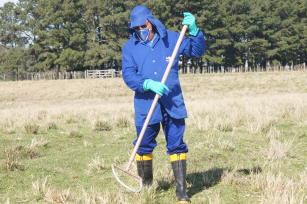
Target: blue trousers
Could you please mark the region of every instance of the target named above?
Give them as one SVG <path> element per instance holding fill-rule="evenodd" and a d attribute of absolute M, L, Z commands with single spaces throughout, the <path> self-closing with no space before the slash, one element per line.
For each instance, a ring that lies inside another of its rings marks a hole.
<path fill-rule="evenodd" d="M 154 149 L 157 145 L 156 138 L 160 130 L 160 125 L 162 126 L 165 137 L 167 143 L 166 148 L 167 146 L 167 154 L 173 154 L 189 152 L 188 151 L 187 145 L 184 143 L 183 139 L 185 127 L 185 120 L 183 119 L 179 119 L 171 118 L 164 109 L 162 106 L 161 111 L 162 111 L 163 119 L 161 123 L 159 123 L 153 124 L 148 126 L 146 130 L 143 138 L 137 153 L 141 155 L 148 154 L 152 153 Z M 143 126 L 136 126 L 137 136 L 138 137 L 141 131 L 142 127 Z M 132 142 L 135 146 L 137 139 Z"/>

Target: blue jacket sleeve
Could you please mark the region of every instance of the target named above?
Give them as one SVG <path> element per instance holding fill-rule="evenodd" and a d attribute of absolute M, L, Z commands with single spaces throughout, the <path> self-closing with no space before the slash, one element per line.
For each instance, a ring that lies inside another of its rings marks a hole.
<path fill-rule="evenodd" d="M 183 53 L 189 57 L 199 57 L 203 55 L 204 55 L 206 46 L 205 37 L 204 35 L 200 30 L 197 35 L 198 36 L 189 36 L 189 38 L 184 38 L 184 40 L 182 44 L 184 47 Z"/>
<path fill-rule="evenodd" d="M 129 51 L 129 46 L 126 45 L 128 44 L 125 44 L 122 51 L 122 75 L 124 80 L 128 87 L 134 91 L 143 93 L 144 92 L 143 85 L 145 78 L 142 77 L 138 72 L 137 66 L 130 52 Z"/>

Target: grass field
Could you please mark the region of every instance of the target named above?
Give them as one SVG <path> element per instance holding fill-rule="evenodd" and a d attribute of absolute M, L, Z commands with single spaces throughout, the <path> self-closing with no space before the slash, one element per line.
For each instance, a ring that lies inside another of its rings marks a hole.
<path fill-rule="evenodd" d="M 106 203 L 115 204 L 119 203 L 158 204 L 176 203 L 175 186 L 170 164 L 166 152 L 164 136 L 161 132 L 157 139 L 159 144 L 154 153 L 154 185 L 140 193 L 130 193 L 120 186 L 112 176 L 111 163 L 123 163 L 127 161 L 133 147 L 132 142 L 136 136 L 133 121 L 133 92 L 128 89 L 121 79 L 113 79 L 5 82 L 0 82 L 0 203 Z M 307 203 L 307 72 L 279 72 L 271 73 L 216 74 L 212 75 L 181 75 L 181 83 L 189 115 L 185 139 L 189 146 L 188 163 L 188 192 L 193 203 L 265 203 L 270 204 Z"/>

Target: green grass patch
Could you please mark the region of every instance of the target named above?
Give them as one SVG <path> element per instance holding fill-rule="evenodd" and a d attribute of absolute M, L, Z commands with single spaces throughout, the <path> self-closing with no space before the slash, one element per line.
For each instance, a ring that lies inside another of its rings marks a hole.
<path fill-rule="evenodd" d="M 306 203 L 306 169 L 307 159 L 306 155 L 307 133 L 306 118 L 303 114 L 305 110 L 306 93 L 301 93 L 306 85 L 305 76 L 282 73 L 254 74 L 247 74 L 205 75 L 190 75 L 183 78 L 183 86 L 186 91 L 186 101 L 192 116 L 187 121 L 185 140 L 189 146 L 187 181 L 188 193 L 193 203 L 272 203 L 274 197 L 277 203 L 287 203 L 290 199 L 297 203 Z M 152 203 L 157 204 L 176 203 L 175 186 L 171 165 L 166 150 L 166 144 L 162 129 L 156 140 L 158 144 L 154 152 L 154 183 L 152 187 L 144 189 L 141 193 L 129 193 L 115 181 L 110 166 L 115 163 L 124 164 L 128 161 L 136 135 L 133 123 L 132 104 L 132 94 L 127 96 L 127 87 L 118 90 L 113 98 L 110 91 L 108 100 L 101 98 L 101 86 L 96 83 L 120 83 L 116 81 L 96 81 L 91 85 L 94 97 L 87 101 L 88 95 L 79 95 L 80 91 L 72 92 L 72 103 L 80 103 L 84 109 L 78 112 L 79 105 L 75 107 L 77 114 L 65 114 L 72 111 L 65 106 L 69 100 L 54 99 L 51 104 L 46 103 L 51 99 L 42 99 L 41 103 L 46 104 L 46 111 L 40 111 L 32 118 L 25 122 L 18 118 L 11 118 L 0 123 L 0 203 L 4 203 L 8 200 L 12 203 L 120 203 Z M 300 82 L 300 88 L 290 82 L 288 90 L 280 90 L 280 84 L 284 83 L 281 77 Z M 85 82 L 76 80 L 72 90 L 81 90 Z M 35 100 L 31 106 L 35 107 L 40 103 Z M 263 83 L 258 86 L 260 78 Z M 10 106 L 6 109 L 13 111 Z"/>

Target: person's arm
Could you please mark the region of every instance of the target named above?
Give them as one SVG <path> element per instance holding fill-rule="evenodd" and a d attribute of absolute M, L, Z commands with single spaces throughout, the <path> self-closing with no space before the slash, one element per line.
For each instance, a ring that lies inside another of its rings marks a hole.
<path fill-rule="evenodd" d="M 168 87 L 160 82 L 149 79 L 142 77 L 142 75 L 138 73 L 137 66 L 132 56 L 129 51 L 129 48 L 125 45 L 122 52 L 122 72 L 123 78 L 128 87 L 134 91 L 138 92 L 143 93 L 146 91 L 152 91 L 161 96 L 167 91 L 169 91 Z"/>
<path fill-rule="evenodd" d="M 144 91 L 143 86 L 144 82 L 146 79 L 142 77 L 143 76 L 139 73 L 138 72 L 137 66 L 131 54 L 127 45 L 128 44 L 125 44 L 122 51 L 122 73 L 123 79 L 129 88 L 133 90 L 134 91 L 143 93 Z"/>
<path fill-rule="evenodd" d="M 194 16 L 190 13 L 186 13 L 188 12 L 184 13 L 184 19 L 182 23 L 183 24 L 185 24 L 189 26 L 189 38 L 185 38 L 183 43 L 184 47 L 183 53 L 188 56 L 191 57 L 199 57 L 203 55 L 204 55 L 206 46 L 205 41 L 205 37 L 202 31 L 200 31 L 198 27 L 196 25 L 196 20 Z"/>

